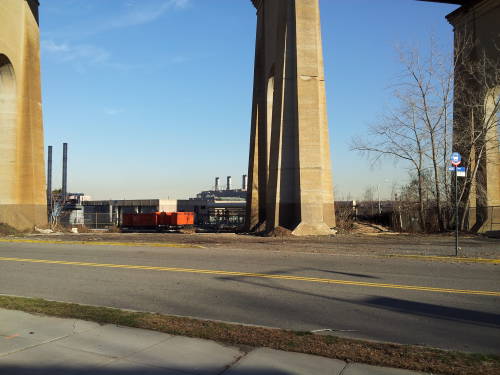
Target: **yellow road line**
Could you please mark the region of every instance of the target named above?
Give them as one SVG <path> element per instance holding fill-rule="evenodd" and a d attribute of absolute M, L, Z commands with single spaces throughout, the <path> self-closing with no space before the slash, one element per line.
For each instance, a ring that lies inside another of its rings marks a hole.
<path fill-rule="evenodd" d="M 108 246 L 120 246 L 143 247 L 159 247 L 182 248 L 205 248 L 201 245 L 187 244 L 163 243 L 151 243 L 143 242 L 145 243 L 125 242 L 114 242 L 92 241 L 76 241 L 40 240 L 18 239 L 0 239 L 0 242 L 15 243 L 25 243 L 48 244 L 56 244 L 85 245 Z"/>
<path fill-rule="evenodd" d="M 194 269 L 190 268 L 166 267 L 132 265 L 106 264 L 87 262 L 80 262 L 68 261 L 18 258 L 0 257 L 0 261 L 20 262 L 50 264 L 79 266 L 123 269 L 144 270 L 206 274 L 224 276 L 230 276 L 249 277 L 270 279 L 287 280 L 333 284 L 370 287 L 411 290 L 431 292 L 492 296 L 500 296 L 500 292 L 496 291 L 466 290 L 418 286 L 367 282 L 340 280 L 322 278 L 306 277 L 286 275 L 255 273 L 215 270 Z"/>
<path fill-rule="evenodd" d="M 464 257 L 442 256 L 437 256 L 415 255 L 392 254 L 390 255 L 385 255 L 388 257 L 408 258 L 415 259 L 439 261 L 459 262 L 480 263 L 500 264 L 500 259 L 476 258 Z"/>

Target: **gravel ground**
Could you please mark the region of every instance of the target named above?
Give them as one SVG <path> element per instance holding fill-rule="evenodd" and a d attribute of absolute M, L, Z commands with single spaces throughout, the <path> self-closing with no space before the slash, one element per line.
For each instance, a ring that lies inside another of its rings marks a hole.
<path fill-rule="evenodd" d="M 68 241 L 154 243 L 168 243 L 193 244 L 215 248 L 228 248 L 244 250 L 260 250 L 341 254 L 360 255 L 391 255 L 395 254 L 410 255 L 432 255 L 443 256 L 454 255 L 454 237 L 453 233 L 445 234 L 427 234 L 423 235 L 405 234 L 364 230 L 363 233 L 347 234 L 332 236 L 321 236 L 299 237 L 290 236 L 264 237 L 251 235 L 226 233 L 88 233 L 72 234 L 68 233 L 52 234 L 31 234 L 3 237 L 7 238 L 18 238 L 55 241 Z M 467 257 L 500 258 L 500 240 L 482 236 L 462 235 L 459 244 L 460 248 L 459 255 Z"/>

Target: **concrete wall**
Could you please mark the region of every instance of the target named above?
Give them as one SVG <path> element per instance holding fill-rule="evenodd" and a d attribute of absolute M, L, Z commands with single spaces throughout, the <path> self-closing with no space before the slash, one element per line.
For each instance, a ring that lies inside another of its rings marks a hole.
<path fill-rule="evenodd" d="M 159 203 L 159 211 L 162 212 L 177 212 L 178 210 L 178 201 L 176 200 L 160 200 Z"/>
<path fill-rule="evenodd" d="M 33 0 L 0 0 L 0 158 L 0 221 L 20 229 L 26 229 L 38 225 L 46 225 L 47 219 L 45 184 L 43 131 L 42 122 L 39 47 L 39 32 L 37 16 L 37 2 Z"/>

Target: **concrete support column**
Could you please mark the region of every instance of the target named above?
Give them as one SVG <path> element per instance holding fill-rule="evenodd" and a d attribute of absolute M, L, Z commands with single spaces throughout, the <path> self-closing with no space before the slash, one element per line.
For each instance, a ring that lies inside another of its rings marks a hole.
<path fill-rule="evenodd" d="M 40 51 L 38 19 L 38 0 L 1 0 L 0 5 L 0 221 L 19 229 L 27 229 L 37 225 L 45 225 L 47 221 L 47 212 L 45 184 L 44 151 L 41 103 L 40 68 Z"/>
<path fill-rule="evenodd" d="M 279 226 L 292 230 L 297 235 L 330 234 L 335 221 L 332 177 L 329 144 L 320 21 L 319 0 L 262 0 L 253 2 L 257 9 L 257 29 L 252 120 L 250 150 L 247 213 L 247 228 L 252 231 L 270 231 Z"/>
<path fill-rule="evenodd" d="M 500 168 L 499 128 L 500 110 L 500 54 L 498 48 L 500 41 L 500 3 L 496 0 L 476 0 L 468 3 L 447 16 L 448 21 L 453 25 L 455 36 L 455 61 L 454 124 L 453 144 L 454 150 L 462 154 L 462 163 L 468 170 L 471 181 L 469 196 L 469 230 L 483 232 L 500 230 Z M 475 175 L 471 172 L 477 169 Z"/>

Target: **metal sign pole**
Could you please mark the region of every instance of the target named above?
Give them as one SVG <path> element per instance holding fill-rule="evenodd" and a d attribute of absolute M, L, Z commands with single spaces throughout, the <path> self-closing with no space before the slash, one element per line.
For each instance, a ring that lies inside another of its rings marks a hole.
<path fill-rule="evenodd" d="M 459 226 L 459 222 L 458 195 L 458 189 L 457 166 L 455 166 L 455 219 L 456 223 L 455 227 L 455 256 L 458 256 L 458 246 Z"/>
<path fill-rule="evenodd" d="M 454 168 L 448 169 L 455 172 L 455 256 L 458 256 L 458 247 L 459 225 L 459 220 L 458 197 L 458 167 L 461 163 L 462 158 L 459 152 L 453 152 L 450 159 L 451 163 Z M 461 168 L 461 172 L 462 173 L 462 170 L 465 170 L 465 168 Z M 465 174 L 461 174 L 460 176 L 465 176 Z"/>

